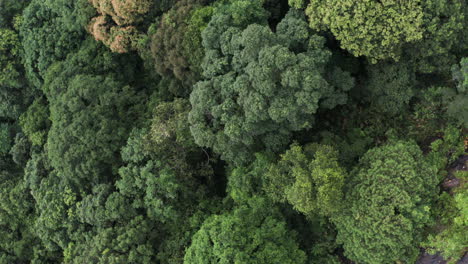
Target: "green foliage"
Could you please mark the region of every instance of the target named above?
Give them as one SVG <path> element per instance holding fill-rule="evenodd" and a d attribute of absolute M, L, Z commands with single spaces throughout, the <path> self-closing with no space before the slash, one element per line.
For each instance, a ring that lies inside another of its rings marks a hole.
<path fill-rule="evenodd" d="M 368 68 L 368 74 L 367 81 L 365 85 L 366 95 L 366 100 L 371 103 L 371 107 L 375 108 L 378 112 L 382 112 L 391 115 L 395 115 L 404 111 L 408 106 L 410 100 L 414 94 L 416 81 L 415 79 L 415 75 L 410 66 L 406 63 L 397 63 L 389 64 L 382 63 L 375 65 L 370 65 Z"/>
<path fill-rule="evenodd" d="M 202 44 L 202 32 L 207 26 L 215 10 L 214 6 L 205 6 L 203 7 L 199 7 L 194 9 L 190 17 L 187 21 L 187 30 L 182 41 L 183 50 L 183 54 L 187 59 L 192 71 L 200 76 L 202 74 L 202 70 L 200 62 L 202 62 L 205 54 Z"/>
<path fill-rule="evenodd" d="M 438 212 L 441 217 L 440 222 L 444 227 L 442 231 L 436 234 L 430 234 L 427 242 L 424 243 L 424 246 L 429 247 L 431 253 L 441 252 L 444 258 L 448 259 L 450 264 L 454 263 L 462 257 L 466 252 L 467 243 L 468 239 L 468 235 L 466 231 L 468 227 L 468 211 L 467 207 L 468 199 L 468 190 L 467 186 L 468 174 L 466 171 L 460 171 L 454 175 L 460 180 L 460 186 L 456 188 L 454 196 L 451 196 L 446 193 L 441 194 L 439 200 L 443 205 L 440 212 Z"/>
<path fill-rule="evenodd" d="M 123 57 L 115 56 L 104 50 L 95 43 L 88 41 L 78 52 L 64 61 L 53 65 L 49 70 L 45 79 L 44 90 L 50 105 L 50 118 L 52 122 L 47 141 L 49 157 L 52 165 L 57 171 L 60 177 L 64 177 L 77 184 L 83 186 L 111 178 L 121 163 L 118 154 L 119 150 L 129 135 L 131 122 L 138 120 L 138 116 L 141 112 L 137 103 L 142 101 L 137 90 L 122 80 L 127 76 L 127 81 L 131 80 L 132 76 L 124 73 L 121 67 L 131 67 L 132 60 L 127 60 Z M 81 183 L 84 179 L 89 182 L 85 185 Z M 112 72 L 121 71 L 120 76 Z M 124 59 L 126 64 L 122 66 Z"/>
<path fill-rule="evenodd" d="M 31 144 L 27 138 L 21 133 L 17 133 L 14 140 L 14 144 L 11 148 L 9 154 L 10 154 L 13 161 L 13 162 L 22 167 L 24 167 L 28 161 L 30 157 L 30 146 Z"/>
<path fill-rule="evenodd" d="M 288 0 L 288 2 L 289 6 L 290 6 L 294 8 L 299 9 L 303 7 L 304 5 L 304 0 Z"/>
<path fill-rule="evenodd" d="M 203 25 L 199 25 L 204 19 L 205 13 L 198 12 L 195 21 L 190 21 L 194 10 L 200 9 L 204 1 L 183 0 L 179 2 L 169 11 L 163 15 L 157 29 L 156 33 L 152 36 L 151 45 L 152 54 L 154 58 L 154 64 L 158 73 L 164 76 L 172 76 L 181 81 L 184 85 L 189 87 L 200 78 L 199 73 L 193 70 L 203 57 L 199 55 L 201 49 L 200 28 Z M 195 51 L 199 60 L 191 64 L 190 62 L 191 52 Z M 190 27 L 190 34 L 188 37 L 189 31 Z"/>
<path fill-rule="evenodd" d="M 443 87 L 430 87 L 422 91 L 418 94 L 417 99 L 413 107 L 412 112 L 408 117 L 410 121 L 409 134 L 419 142 L 421 142 L 437 134 L 446 124 L 449 119 L 446 114 L 446 106 L 443 99 L 444 89 Z"/>
<path fill-rule="evenodd" d="M 361 158 L 358 166 L 353 174 L 345 200 L 345 206 L 342 214 L 334 219 L 337 226 L 338 234 L 337 241 L 343 244 L 345 256 L 358 263 L 393 263 L 397 261 L 412 263 L 418 254 L 417 246 L 421 240 L 422 230 L 430 221 L 430 207 L 437 192 L 436 186 L 438 181 L 434 167 L 425 161 L 418 146 L 413 141 L 394 141 L 382 146 L 371 149 Z"/>
<path fill-rule="evenodd" d="M 140 216 L 130 220 L 127 220 L 127 224 L 114 227 L 100 229 L 96 235 L 92 237 L 85 237 L 86 241 L 81 241 L 77 243 L 70 243 L 64 252 L 66 263 L 82 263 L 92 261 L 95 263 L 155 263 L 155 254 L 153 244 L 156 240 L 156 234 L 154 231 L 154 224 Z"/>
<path fill-rule="evenodd" d="M 273 207 L 268 204 L 268 200 L 256 197 L 249 200 L 248 204 L 241 205 L 232 211 L 219 215 L 214 215 L 205 221 L 199 231 L 195 234 L 184 258 L 184 263 L 196 264 L 199 263 L 259 263 L 287 263 L 296 264 L 305 263 L 306 258 L 304 252 L 299 249 L 295 241 L 295 234 L 287 229 L 286 224 L 278 211 Z"/>
<path fill-rule="evenodd" d="M 257 153 L 255 156 L 255 160 L 249 166 L 245 167 L 237 167 L 232 170 L 228 177 L 227 192 L 234 201 L 238 203 L 243 203 L 247 201 L 256 195 L 264 194 L 263 190 L 265 181 L 265 175 L 269 168 L 274 163 L 274 159 L 273 155 L 269 155 L 264 153 Z"/>
<path fill-rule="evenodd" d="M 47 136 L 47 132 L 50 126 L 50 122 L 49 117 L 50 114 L 46 104 L 43 100 L 39 99 L 33 102 L 28 108 L 26 112 L 21 115 L 19 119 L 22 130 L 29 139 L 33 145 L 41 146 L 45 143 Z"/>
<path fill-rule="evenodd" d="M 411 59 L 416 66 L 418 71 L 425 73 L 439 72 L 444 73 L 450 72 L 451 65 L 459 62 L 456 57 L 466 53 L 467 34 L 465 32 L 468 25 L 467 13 L 468 11 L 468 5 L 466 1 L 462 0 L 449 1 L 429 0 L 423 0 L 421 5 L 424 12 L 423 21 L 424 31 L 423 36 L 423 40 L 418 42 L 413 45 L 407 45 L 406 48 L 407 57 Z"/>
<path fill-rule="evenodd" d="M 0 263 L 15 263 L 28 262 L 33 259 L 33 251 L 40 247 L 40 243 L 34 235 L 33 226 L 34 216 L 34 205 L 31 201 L 31 196 L 25 187 L 25 185 L 22 181 L 22 177 L 19 168 L 9 169 L 1 164 L 0 167 L 0 254 Z"/>
<path fill-rule="evenodd" d="M 298 145 L 292 145 L 290 149 L 281 155 L 281 159 L 277 163 L 270 166 L 269 170 L 265 175 L 265 192 L 276 201 L 288 201 L 295 209 L 309 217 L 316 215 L 333 216 L 340 210 L 343 197 L 343 191 L 346 175 L 346 171 L 339 166 L 338 159 L 338 152 L 331 147 L 326 145 L 308 145 L 303 148 Z"/>
<path fill-rule="evenodd" d="M 278 25 L 275 34 L 266 26 L 254 24 L 244 29 L 243 20 L 238 20 L 236 13 L 221 12 L 215 14 L 207 27 L 203 32 L 203 43 L 206 54 L 203 65 L 205 80 L 197 83 L 191 95 L 192 110 L 189 117 L 192 133 L 198 145 L 212 148 L 217 153 L 221 154 L 223 159 L 237 164 L 244 163 L 252 159 L 252 152 L 262 150 L 279 151 L 287 144 L 292 132 L 311 127 L 314 121 L 314 115 L 319 108 L 329 109 L 346 102 L 346 91 L 353 87 L 353 79 L 346 73 L 337 68 L 326 67 L 331 53 L 323 47 L 324 38 L 310 34 L 302 15 L 297 12 L 291 12 Z M 253 10 L 247 9 L 245 13 L 263 13 Z M 227 10 L 237 7 L 232 4 Z M 253 16 L 243 16 L 252 20 Z"/>
<path fill-rule="evenodd" d="M 379 0 L 287 0 L 0 0 L 0 263 L 79 263 L 167 263 L 284 263 L 335 264 L 353 261 L 360 264 L 413 263 L 421 245 L 430 253 L 440 252 L 452 264 L 466 251 L 466 172 L 452 174 L 466 148 L 468 60 L 466 56 L 468 4 L 462 0 Z M 446 188 L 459 181 L 461 185 L 437 196 L 438 184 Z"/>
<path fill-rule="evenodd" d="M 122 149 L 122 156 L 127 165 L 119 169 L 120 179 L 116 182 L 116 186 L 121 194 L 131 201 L 132 208 L 145 211 L 148 218 L 160 224 L 160 231 L 168 235 L 167 239 L 159 239 L 158 259 L 163 263 L 180 263 L 191 237 L 205 217 L 204 210 L 209 210 L 210 205 L 202 205 L 208 194 L 205 182 L 210 182 L 214 173 L 206 160 L 203 151 L 196 146 L 190 134 L 187 119 L 187 115 L 191 105 L 185 100 L 177 99 L 169 103 L 162 103 L 156 107 L 150 129 L 135 130 L 129 139 L 126 147 Z M 202 220 L 192 222 L 193 218 Z"/>
<path fill-rule="evenodd" d="M 342 48 L 347 50 L 356 56 L 366 56 L 373 64 L 380 60 L 392 59 L 397 61 L 407 52 L 411 54 L 414 61 L 420 71 L 425 72 L 440 71 L 437 67 L 441 65 L 446 65 L 452 49 L 458 50 L 463 49 L 463 45 L 455 47 L 465 40 L 463 30 L 468 25 L 465 17 L 467 8 L 466 2 L 461 0 L 447 2 L 434 0 L 403 1 L 391 0 L 382 1 L 368 0 L 356 2 L 351 0 L 344 1 L 332 0 L 321 1 L 317 0 L 311 0 L 306 12 L 309 17 L 311 28 L 318 30 L 330 30 L 339 42 Z"/>
<path fill-rule="evenodd" d="M 468 107 L 465 106 L 468 105 L 468 56 L 460 60 L 460 65 L 454 65 L 452 68 L 453 78 L 457 83 L 456 89 L 445 89 L 444 102 L 447 107 L 447 112 L 448 116 L 452 118 L 462 125 L 463 127 L 468 128 Z"/>
<path fill-rule="evenodd" d="M 60 259 L 61 252 L 61 248 L 65 248 L 71 239 L 67 231 L 68 227 L 72 231 L 78 227 L 77 222 L 73 222 L 77 194 L 68 185 L 61 183 L 56 174 L 51 173 L 38 184 L 32 191 L 38 213 L 37 218 L 34 223 L 35 234 L 40 238 L 46 250 L 53 254 Z"/>
<path fill-rule="evenodd" d="M 343 1 L 333 0 L 311 0 L 307 8 L 306 12 L 309 18 L 311 28 L 318 30 L 324 30 L 329 29 L 340 43 L 341 47 L 349 51 L 356 56 L 367 56 L 373 64 L 380 60 L 391 58 L 397 61 L 401 55 L 401 50 L 404 43 L 413 43 L 423 38 L 423 11 L 420 5 L 420 1 L 402 1 L 392 0 L 382 1 L 366 0 L 357 2 L 350 0 Z"/>
<path fill-rule="evenodd" d="M 355 127 L 346 132 L 342 137 L 334 134 L 327 131 L 320 133 L 322 138 L 321 143 L 322 144 L 333 146 L 334 148 L 338 150 L 339 156 L 339 160 L 340 164 L 344 165 L 348 168 L 353 167 L 357 162 L 359 157 L 363 155 L 373 143 L 373 138 L 370 136 L 362 129 Z"/>
<path fill-rule="evenodd" d="M 92 13 L 89 4 L 86 0 L 61 0 L 57 1 L 47 0 L 32 0 L 28 7 L 24 11 L 20 31 L 24 52 L 24 65 L 28 79 L 37 89 L 41 88 L 46 73 L 49 66 L 55 62 L 66 58 L 67 54 L 78 49 L 82 41 L 85 37 L 84 27 Z"/>
<path fill-rule="evenodd" d="M 1 68 L 0 77 L 0 85 L 5 86 L 18 87 L 17 80 L 20 74 L 18 71 L 20 44 L 19 39 L 17 33 L 12 30 L 2 28 L 0 31 L 0 64 Z"/>
<path fill-rule="evenodd" d="M 150 135 L 152 141 L 158 145 L 159 152 L 168 155 L 178 156 L 182 158 L 180 155 L 189 151 L 197 151 L 196 146 L 190 132 L 188 125 L 188 114 L 190 110 L 190 103 L 184 99 L 175 99 L 173 102 L 160 104 L 154 109 Z M 181 149 L 177 149 L 174 145 L 175 142 Z"/>
<path fill-rule="evenodd" d="M 22 110 L 25 99 L 24 91 L 21 90 L 25 88 L 25 81 L 22 75 L 23 75 L 20 55 L 20 48 L 21 46 L 18 35 L 15 31 L 8 29 L 0 28 L 0 101 L 1 99 L 0 108 L 0 118 L 13 120 L 19 117 Z"/>
<path fill-rule="evenodd" d="M 5 123 L 0 123 L 0 154 L 4 155 L 8 153 L 9 152 L 12 145 L 12 135 L 11 137 L 12 131 L 10 130 L 12 130 L 10 125 Z"/>
<path fill-rule="evenodd" d="M 425 158 L 428 162 L 438 170 L 439 175 L 439 179 L 442 180 L 446 175 L 445 168 L 457 159 L 461 155 L 465 152 L 465 148 L 463 140 L 463 135 L 462 131 L 458 128 L 454 126 L 448 126 L 442 131 L 442 138 L 437 139 L 433 141 L 430 145 L 431 151 Z"/>

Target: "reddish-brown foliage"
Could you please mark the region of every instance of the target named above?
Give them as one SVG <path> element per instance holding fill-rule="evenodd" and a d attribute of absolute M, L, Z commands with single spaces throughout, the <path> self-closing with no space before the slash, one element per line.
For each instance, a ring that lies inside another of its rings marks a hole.
<path fill-rule="evenodd" d="M 106 45 L 114 52 L 121 53 L 125 53 L 135 49 L 135 41 L 139 34 L 135 26 L 143 20 L 145 14 L 149 12 L 152 2 L 151 0 L 89 0 L 90 2 L 96 9 L 98 16 L 92 19 L 88 27 L 88 31 L 93 35 L 96 40 L 101 41 Z"/>

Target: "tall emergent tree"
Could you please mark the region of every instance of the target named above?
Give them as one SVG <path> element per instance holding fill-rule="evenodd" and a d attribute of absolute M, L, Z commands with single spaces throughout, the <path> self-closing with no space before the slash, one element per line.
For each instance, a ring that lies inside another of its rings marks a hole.
<path fill-rule="evenodd" d="M 24 52 L 24 65 L 28 79 L 37 89 L 40 89 L 49 66 L 55 62 L 65 59 L 69 53 L 77 50 L 83 39 L 85 39 L 85 25 L 93 13 L 92 8 L 86 0 L 63 0 L 53 1 L 33 0 L 24 11 L 20 31 Z"/>
<path fill-rule="evenodd" d="M 310 128 L 314 122 L 314 114 L 320 109 L 330 109 L 346 102 L 347 97 L 345 92 L 353 86 L 353 80 L 349 75 L 338 68 L 328 65 L 331 53 L 324 46 L 325 38 L 310 33 L 304 15 L 294 9 L 278 24 L 275 33 L 265 24 L 265 12 L 258 1 L 234 1 L 231 5 L 219 10 L 213 17 L 208 26 L 203 32 L 203 43 L 206 55 L 202 66 L 205 79 L 196 84 L 190 98 L 193 107 L 189 117 L 192 133 L 198 145 L 212 148 L 226 160 L 241 163 L 251 160 L 253 151 L 265 149 L 279 152 L 288 142 L 292 131 Z"/>
<path fill-rule="evenodd" d="M 463 30 L 467 25 L 466 12 L 468 7 L 465 0 L 446 1 L 430 0 L 402 1 L 396 0 L 386 0 L 382 1 L 372 0 L 355 1 L 351 0 L 311 0 L 306 11 L 312 28 L 319 30 L 330 30 L 340 43 L 341 47 L 356 56 L 364 56 L 374 63 L 380 60 L 392 59 L 398 61 L 403 53 L 407 53 L 423 72 L 440 71 L 437 67 L 446 63 L 451 51 L 460 52 L 464 48 L 462 43 L 467 40 Z M 303 1 L 290 1 L 294 5 L 301 5 Z M 437 62 L 438 59 L 444 63 Z"/>
<path fill-rule="evenodd" d="M 141 99 L 138 89 L 128 84 L 133 78 L 132 72 L 136 60 L 109 52 L 100 44 L 89 38 L 83 44 L 78 52 L 70 56 L 64 61 L 57 63 L 50 67 L 45 77 L 44 92 L 50 104 L 50 118 L 52 122 L 47 141 L 48 147 L 48 154 L 52 165 L 57 171 L 60 177 L 64 177 L 81 187 L 106 181 L 116 174 L 121 161 L 119 154 L 120 148 L 128 137 L 132 123 L 139 118 L 142 105 L 136 105 Z"/>
<path fill-rule="evenodd" d="M 437 185 L 438 181 L 435 168 L 425 161 L 419 148 L 413 141 L 394 141 L 383 146 L 370 149 L 360 160 L 359 165 L 354 172 L 345 200 L 347 205 L 343 214 L 335 219 L 338 231 L 337 241 L 343 244 L 345 256 L 358 263 L 376 264 L 381 263 L 394 263 L 398 261 L 413 263 L 419 251 L 417 245 L 422 241 L 422 230 L 430 220 L 430 206 L 437 193 Z"/>

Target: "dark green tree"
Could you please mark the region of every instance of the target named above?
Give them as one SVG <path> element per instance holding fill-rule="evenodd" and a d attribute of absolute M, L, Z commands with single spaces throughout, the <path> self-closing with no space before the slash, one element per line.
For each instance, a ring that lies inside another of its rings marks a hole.
<path fill-rule="evenodd" d="M 379 112 L 391 115 L 395 115 L 403 112 L 408 108 L 410 100 L 415 95 L 416 85 L 416 77 L 412 67 L 407 63 L 404 62 L 400 63 L 381 63 L 374 65 L 368 65 L 367 78 L 365 83 L 366 101 L 370 102 L 372 108 Z"/>
<path fill-rule="evenodd" d="M 447 115 L 467 129 L 468 127 L 468 107 L 466 107 L 468 104 L 468 57 L 464 57 L 466 58 L 462 58 L 459 65 L 457 64 L 452 67 L 452 73 L 453 79 L 456 83 L 456 89 L 444 89 L 444 100 L 447 107 Z"/>
<path fill-rule="evenodd" d="M 209 194 L 208 189 L 213 177 L 213 171 L 205 153 L 195 145 L 190 133 L 187 121 L 187 115 L 191 105 L 185 100 L 177 99 L 172 102 L 159 104 L 153 111 L 153 118 L 149 129 L 139 129 L 132 132 L 127 144 L 122 150 L 122 159 L 127 164 L 119 169 L 120 178 L 115 184 L 118 191 L 114 196 L 129 202 L 128 210 L 114 212 L 116 220 L 125 212 L 136 211 L 145 216 L 145 220 L 154 225 L 153 230 L 154 235 L 151 252 L 163 263 L 180 263 L 183 258 L 185 249 L 188 245 L 192 236 L 218 199 Z M 122 225 L 126 221 L 121 221 Z M 89 222 L 93 222 L 92 218 Z"/>
<path fill-rule="evenodd" d="M 0 28 L 0 101 L 1 99 L 0 108 L 0 118 L 2 122 L 8 121 L 13 121 L 18 118 L 22 111 L 23 111 L 24 105 L 27 101 L 25 92 L 26 84 L 25 78 L 22 77 L 23 73 L 20 54 L 21 45 L 18 34 L 13 30 L 4 28 Z"/>
<path fill-rule="evenodd" d="M 278 152 L 287 144 L 293 131 L 310 128 L 314 121 L 314 115 L 319 108 L 330 109 L 346 102 L 346 93 L 353 85 L 353 79 L 346 73 L 339 69 L 327 65 L 331 54 L 324 46 L 324 39 L 310 33 L 301 13 L 294 11 L 289 13 L 277 27 L 276 32 L 272 32 L 267 26 L 252 24 L 245 28 L 245 23 L 257 22 L 264 23 L 264 12 L 259 4 L 246 4 L 244 14 L 257 14 L 258 19 L 254 20 L 256 16 L 250 15 L 236 16 L 240 4 L 232 4 L 216 13 L 203 33 L 203 43 L 206 55 L 203 65 L 205 80 L 197 83 L 191 95 L 192 110 L 189 117 L 192 133 L 198 145 L 209 147 L 221 155 L 224 160 L 242 163 L 252 159 L 252 152 L 264 149 Z"/>
<path fill-rule="evenodd" d="M 1 0 L 0 3 L 0 28 L 12 28 L 14 25 L 15 16 L 19 15 L 25 7 L 29 4 L 31 0 Z"/>
<path fill-rule="evenodd" d="M 200 32 L 194 32 L 195 25 L 192 25 L 190 20 L 194 11 L 202 7 L 205 0 L 185 0 L 179 2 L 170 10 L 162 16 L 155 34 L 151 37 L 151 51 L 154 58 L 154 64 L 158 73 L 164 76 L 174 77 L 182 82 L 183 85 L 189 87 L 200 78 L 200 73 L 194 70 L 198 65 L 199 61 L 192 65 L 190 59 L 192 52 L 199 53 L 201 48 L 201 41 L 197 43 L 187 38 L 197 38 L 196 33 L 200 34 Z M 187 53 L 186 48 L 190 49 Z"/>
<path fill-rule="evenodd" d="M 33 145 L 39 146 L 44 144 L 47 138 L 47 132 L 50 127 L 51 123 L 49 119 L 50 114 L 47 104 L 43 98 L 39 98 L 34 101 L 28 108 L 25 113 L 20 116 L 19 121 L 22 130 L 28 138 Z"/>
<path fill-rule="evenodd" d="M 132 67 L 136 67 L 132 59 L 114 55 L 93 41 L 88 39 L 77 53 L 62 62 L 54 64 L 49 70 L 45 79 L 44 90 L 50 105 L 50 118 L 52 122 L 47 141 L 48 153 L 52 166 L 56 169 L 59 176 L 66 178 L 80 187 L 84 187 L 111 179 L 121 164 L 119 151 L 127 138 L 132 125 L 142 112 L 143 105 L 138 105 L 144 99 L 139 95 L 139 91 L 128 84 L 133 78 Z"/>
<path fill-rule="evenodd" d="M 85 26 L 93 12 L 92 8 L 86 0 L 62 0 L 54 1 L 32 0 L 28 7 L 24 11 L 20 30 L 20 34 L 24 51 L 24 65 L 28 79 L 37 89 L 41 88 L 46 73 L 49 66 L 55 62 L 65 59 L 68 54 L 78 49 L 83 39 L 85 39 Z"/>
<path fill-rule="evenodd" d="M 22 179 L 22 174 L 20 168 L 14 165 L 10 156 L 0 154 L 0 247 L 0 263 L 18 263 L 31 261 L 34 257 L 34 249 L 40 247 L 40 243 L 34 233 L 33 225 L 35 217 L 33 200 Z"/>

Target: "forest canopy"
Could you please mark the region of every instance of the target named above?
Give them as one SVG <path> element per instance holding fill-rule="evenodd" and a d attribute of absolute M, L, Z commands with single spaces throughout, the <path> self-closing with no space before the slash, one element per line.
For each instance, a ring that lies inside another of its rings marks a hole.
<path fill-rule="evenodd" d="M 444 1 L 440 0 L 141 0 L 0 0 L 0 264 L 47 263 L 222 264 L 382 264 L 423 263 L 429 258 L 451 264 L 468 262 L 468 224 L 468 33 L 468 3 L 463 0 Z"/>

